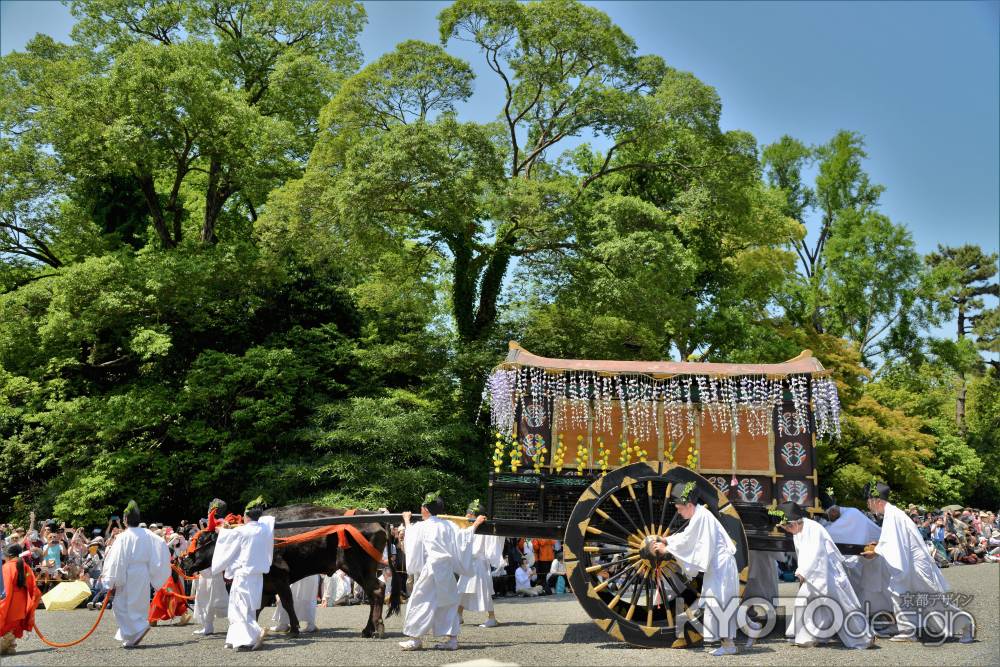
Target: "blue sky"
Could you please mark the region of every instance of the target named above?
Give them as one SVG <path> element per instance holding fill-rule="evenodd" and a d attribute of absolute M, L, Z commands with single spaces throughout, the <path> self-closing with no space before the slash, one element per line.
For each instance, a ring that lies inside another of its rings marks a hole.
<path fill-rule="evenodd" d="M 722 99 L 724 128 L 748 130 L 764 145 L 787 133 L 811 144 L 824 142 L 840 129 L 855 130 L 865 135 L 870 158 L 865 165 L 874 182 L 887 186 L 881 209 L 895 221 L 908 225 L 921 252 L 931 251 L 939 244 L 975 243 L 995 252 L 1000 243 L 1000 2 L 905 3 L 901 2 L 622 2 L 592 2 L 635 39 L 641 53 L 659 53 L 671 66 L 691 72 L 717 89 Z M 436 15 L 448 2 L 367 2 L 369 20 L 360 42 L 368 62 L 406 39 L 438 40 Z M 67 40 L 72 21 L 67 8 L 56 2 L 0 1 L 0 53 L 20 49 L 36 31 Z M 490 120 L 499 112 L 499 90 L 475 51 L 461 43 L 450 46 L 449 51 L 472 62 L 478 75 L 475 95 L 462 112 L 469 119 Z"/>

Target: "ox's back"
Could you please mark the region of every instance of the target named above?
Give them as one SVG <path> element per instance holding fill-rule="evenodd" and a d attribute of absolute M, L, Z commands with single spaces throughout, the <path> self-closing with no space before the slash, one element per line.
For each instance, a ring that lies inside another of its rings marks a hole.
<path fill-rule="evenodd" d="M 276 547 L 274 553 L 274 568 L 287 570 L 289 583 L 313 574 L 332 574 L 339 569 L 345 569 L 352 578 L 363 579 L 363 574 L 350 565 L 354 558 L 344 559 L 344 550 L 339 549 L 340 539 L 338 535 L 332 534 L 320 538 Z M 326 507 L 309 504 L 298 504 L 271 509 L 266 514 L 274 515 L 276 524 L 288 521 L 296 521 L 344 516 L 348 511 L 341 508 Z M 354 525 L 379 553 L 387 545 L 387 533 L 380 523 L 371 522 Z M 314 529 L 312 528 L 275 529 L 275 539 L 292 537 Z M 365 553 L 355 542 L 354 538 L 348 535 L 349 551 Z M 358 510 L 356 515 L 377 514 L 364 510 Z"/>

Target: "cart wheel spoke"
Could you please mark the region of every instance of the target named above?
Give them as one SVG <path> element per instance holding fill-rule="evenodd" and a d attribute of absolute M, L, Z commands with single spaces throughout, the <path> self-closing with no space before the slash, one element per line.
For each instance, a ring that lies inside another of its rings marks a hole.
<path fill-rule="evenodd" d="M 672 466 L 661 472 L 646 463 L 638 463 L 614 470 L 597 479 L 582 495 L 569 518 L 565 537 L 567 572 L 574 593 L 586 611 L 602 629 L 616 639 L 643 646 L 686 645 L 697 638 L 689 633 L 679 637 L 676 631 L 676 614 L 694 605 L 701 593 L 701 574 L 691 579 L 671 556 L 656 558 L 642 548 L 647 535 L 666 535 L 684 529 L 685 523 L 669 501 L 673 484 L 694 481 L 702 488 L 715 493 L 724 501 L 717 489 L 695 472 L 679 466 Z M 737 515 L 729 509 L 725 527 L 740 549 L 746 554 L 746 538 Z M 721 504 L 712 502 L 710 508 L 714 513 Z"/>

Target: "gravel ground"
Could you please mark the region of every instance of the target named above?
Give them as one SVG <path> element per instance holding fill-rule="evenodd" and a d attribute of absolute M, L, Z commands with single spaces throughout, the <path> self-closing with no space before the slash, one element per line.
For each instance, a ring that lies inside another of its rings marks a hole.
<path fill-rule="evenodd" d="M 284 635 L 270 636 L 261 651 L 237 653 L 223 649 L 223 635 L 200 639 L 192 636 L 193 627 L 154 627 L 137 650 L 122 650 L 113 639 L 115 624 L 109 611 L 94 635 L 76 647 L 61 650 L 49 648 L 33 637 L 20 643 L 17 656 L 3 658 L 3 665 L 226 665 L 302 665 L 311 664 L 362 665 L 430 665 L 476 661 L 481 664 L 513 663 L 523 665 L 669 665 L 673 664 L 814 665 L 983 665 L 1000 663 L 1000 649 L 998 608 L 1000 601 L 1000 564 L 984 564 L 945 569 L 944 573 L 955 591 L 976 596 L 967 607 L 977 621 L 977 641 L 969 646 L 951 642 L 939 647 L 881 641 L 870 651 L 849 651 L 838 646 L 803 649 L 788 645 L 777 632 L 735 657 L 713 658 L 700 649 L 681 650 L 632 648 L 612 641 L 591 622 L 571 595 L 530 599 L 509 598 L 497 601 L 497 614 L 503 626 L 486 630 L 470 624 L 462 627 L 459 651 L 451 653 L 429 650 L 407 653 L 398 650 L 402 620 L 396 616 L 386 622 L 390 637 L 384 640 L 363 640 L 359 635 L 368 607 L 319 608 L 318 617 L 319 632 L 293 640 Z M 52 641 L 69 641 L 83 635 L 96 618 L 96 612 L 80 609 L 69 612 L 38 612 L 37 623 Z M 792 584 L 781 584 L 781 595 L 794 595 Z M 480 614 L 468 614 L 467 621 L 481 622 Z M 227 622 L 220 619 L 215 627 L 224 631 Z M 265 610 L 260 618 L 269 620 L 271 610 Z"/>

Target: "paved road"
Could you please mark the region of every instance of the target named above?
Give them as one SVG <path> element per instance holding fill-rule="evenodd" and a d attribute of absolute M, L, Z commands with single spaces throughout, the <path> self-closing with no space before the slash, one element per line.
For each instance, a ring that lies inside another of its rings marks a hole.
<path fill-rule="evenodd" d="M 138 650 L 122 650 L 113 639 L 115 624 L 109 612 L 94 635 L 78 647 L 60 650 L 48 648 L 34 638 L 19 643 L 19 655 L 3 659 L 4 667 L 16 665 L 160 665 L 165 664 L 308 665 L 431 665 L 479 660 L 526 665 L 668 665 L 672 664 L 813 665 L 904 665 L 908 664 L 971 665 L 998 664 L 1000 653 L 998 609 L 1000 601 L 1000 564 L 984 564 L 949 568 L 943 572 L 955 591 L 976 596 L 967 607 L 977 620 L 977 641 L 969 646 L 950 642 L 941 647 L 881 642 L 871 651 L 849 651 L 838 646 L 804 649 L 789 646 L 776 634 L 736 657 L 713 658 L 702 650 L 636 649 L 612 641 L 592 623 L 572 597 L 498 600 L 497 613 L 504 625 L 490 630 L 467 625 L 462 628 L 460 651 L 449 653 L 429 650 L 405 654 L 398 649 L 402 619 L 395 617 L 386 622 L 391 639 L 366 641 L 358 636 L 368 607 L 321 608 L 318 615 L 319 632 L 293 640 L 283 635 L 270 637 L 261 651 L 241 654 L 222 649 L 222 635 L 201 639 L 191 636 L 192 627 L 154 627 Z M 67 641 L 78 638 L 92 625 L 96 612 L 79 610 L 68 612 L 38 612 L 38 624 L 52 641 Z M 782 595 L 795 594 L 792 585 L 782 584 Z M 271 610 L 265 610 L 261 619 L 270 618 Z M 225 620 L 218 621 L 217 627 L 226 628 Z M 478 620 L 474 613 L 467 620 Z"/>

